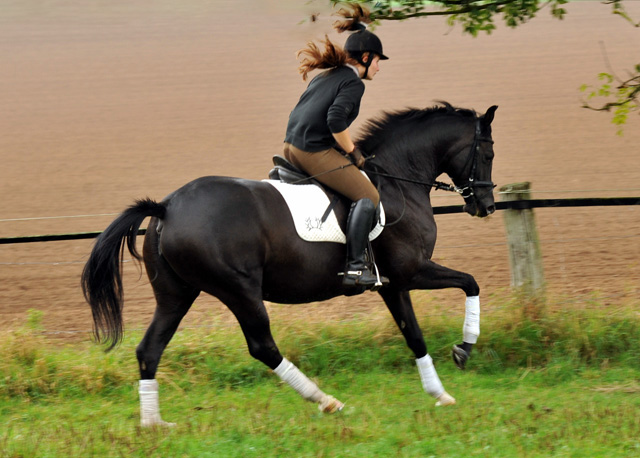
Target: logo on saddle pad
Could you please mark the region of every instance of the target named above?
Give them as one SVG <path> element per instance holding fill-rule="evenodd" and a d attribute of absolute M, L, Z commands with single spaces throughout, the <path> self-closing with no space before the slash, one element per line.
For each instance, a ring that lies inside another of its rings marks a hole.
<path fill-rule="evenodd" d="M 275 180 L 263 180 L 277 189 L 283 197 L 287 204 L 291 213 L 297 233 L 303 240 L 313 242 L 327 242 L 346 243 L 346 237 L 340 226 L 333 209 L 323 223 L 322 218 L 330 204 L 329 198 L 321 188 L 314 184 L 290 184 Z M 381 234 L 385 221 L 384 211 L 380 202 L 380 217 L 376 227 L 369 233 L 369 240 L 373 240 Z"/>

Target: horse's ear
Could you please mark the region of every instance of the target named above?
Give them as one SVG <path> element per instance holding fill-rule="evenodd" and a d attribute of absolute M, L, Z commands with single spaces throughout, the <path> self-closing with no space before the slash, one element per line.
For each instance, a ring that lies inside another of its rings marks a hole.
<path fill-rule="evenodd" d="M 486 126 L 490 125 L 492 122 L 494 118 L 495 112 L 499 106 L 495 105 L 491 106 L 483 116 L 483 121 Z"/>

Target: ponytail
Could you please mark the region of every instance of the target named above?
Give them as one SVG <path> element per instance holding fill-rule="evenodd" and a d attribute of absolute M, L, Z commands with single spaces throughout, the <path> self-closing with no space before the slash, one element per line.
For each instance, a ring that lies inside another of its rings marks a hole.
<path fill-rule="evenodd" d="M 347 6 L 339 10 L 335 15 L 343 18 L 334 22 L 333 27 L 340 33 L 347 31 L 357 31 L 366 29 L 366 24 L 371 24 L 373 21 L 371 17 L 371 12 L 366 8 L 359 4 L 347 4 Z"/>
<path fill-rule="evenodd" d="M 321 50 L 314 42 L 309 42 L 305 48 L 297 52 L 296 57 L 301 60 L 298 70 L 302 76 L 303 80 L 307 80 L 309 72 L 316 69 L 327 69 L 345 65 L 350 59 L 347 53 L 340 47 L 332 43 L 325 34 L 325 39 L 320 42 L 324 44 L 324 50 Z"/>

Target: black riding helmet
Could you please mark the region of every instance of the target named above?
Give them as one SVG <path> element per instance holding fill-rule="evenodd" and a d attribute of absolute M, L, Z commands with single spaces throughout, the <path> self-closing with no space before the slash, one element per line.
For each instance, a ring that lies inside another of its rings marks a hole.
<path fill-rule="evenodd" d="M 366 63 L 362 61 L 363 54 L 367 52 L 379 56 L 380 60 L 386 60 L 389 58 L 383 54 L 383 48 L 380 39 L 373 33 L 366 30 L 360 30 L 351 34 L 346 41 L 344 48 L 350 55 L 366 68 L 363 78 L 366 78 L 369 67 L 373 59 L 370 57 Z"/>

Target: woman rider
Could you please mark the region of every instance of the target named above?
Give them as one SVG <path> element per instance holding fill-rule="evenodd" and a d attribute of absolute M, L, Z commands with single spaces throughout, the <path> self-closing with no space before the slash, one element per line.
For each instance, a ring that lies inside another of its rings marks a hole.
<path fill-rule="evenodd" d="M 325 185 L 353 201 L 347 222 L 347 259 L 343 281 L 344 286 L 361 286 L 369 289 L 377 283 L 378 279 L 370 270 L 365 261 L 365 250 L 380 198 L 375 186 L 358 170 L 364 165 L 365 159 L 355 145 L 349 132 L 349 127 L 357 116 L 365 87 L 362 80 L 372 80 L 379 70 L 379 61 L 388 59 L 383 53 L 381 41 L 376 35 L 366 30 L 359 30 L 349 36 L 345 43 L 344 50 L 334 45 L 326 36 L 324 42 L 325 48 L 323 52 L 313 43 L 309 43 L 308 47 L 298 52 L 298 57 L 303 56 L 299 69 L 304 81 L 312 69 L 328 69 L 313 78 L 290 115 L 285 138 L 284 155 L 286 159 Z M 347 157 L 339 152 L 338 148 L 347 153 Z"/>

